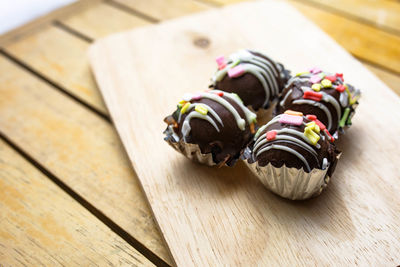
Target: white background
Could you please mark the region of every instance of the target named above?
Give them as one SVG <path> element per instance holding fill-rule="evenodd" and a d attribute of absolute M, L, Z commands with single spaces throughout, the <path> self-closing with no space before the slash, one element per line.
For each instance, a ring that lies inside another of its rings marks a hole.
<path fill-rule="evenodd" d="M 0 34 L 4 33 L 28 22 L 39 16 L 44 15 L 58 8 L 68 4 L 76 0 L 0 0 Z"/>

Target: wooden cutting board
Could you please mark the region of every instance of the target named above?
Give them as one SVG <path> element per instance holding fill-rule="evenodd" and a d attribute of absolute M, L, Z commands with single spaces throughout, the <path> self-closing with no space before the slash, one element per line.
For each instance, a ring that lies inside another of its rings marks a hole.
<path fill-rule="evenodd" d="M 384 265 L 393 266 L 400 263 L 400 134 L 400 98 L 336 43 L 288 4 L 276 1 L 246 3 L 214 10 L 111 36 L 95 43 L 90 50 L 91 63 L 98 83 L 115 124 L 146 194 L 162 233 L 178 266 L 255 265 L 326 265 L 334 263 L 340 265 Z M 296 202 L 285 200 L 267 191 L 242 162 L 231 168 L 218 169 L 194 164 L 176 152 L 163 141 L 164 117 L 172 112 L 184 93 L 205 89 L 216 67 L 215 56 L 222 54 L 226 55 L 240 48 L 249 48 L 262 51 L 281 62 L 294 72 L 318 66 L 330 71 L 343 72 L 345 80 L 361 88 L 363 95 L 351 128 L 337 143 L 344 152 L 327 190 L 319 197 L 308 201 Z"/>

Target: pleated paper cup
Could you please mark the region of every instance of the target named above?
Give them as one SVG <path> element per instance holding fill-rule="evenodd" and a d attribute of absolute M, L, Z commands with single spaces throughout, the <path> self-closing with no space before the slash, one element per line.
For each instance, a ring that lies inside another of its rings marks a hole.
<path fill-rule="evenodd" d="M 195 162 L 210 166 L 214 166 L 218 165 L 213 161 L 212 155 L 211 153 L 203 154 L 200 149 L 200 147 L 196 144 L 187 143 L 183 140 L 176 141 L 171 137 L 173 136 L 166 136 L 164 140 L 172 147 L 177 151 L 184 155 L 191 160 Z"/>

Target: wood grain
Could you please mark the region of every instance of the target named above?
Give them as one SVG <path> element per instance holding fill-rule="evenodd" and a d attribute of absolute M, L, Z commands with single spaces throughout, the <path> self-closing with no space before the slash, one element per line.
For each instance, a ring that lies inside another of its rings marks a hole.
<path fill-rule="evenodd" d="M 134 27 L 143 26 L 149 24 L 150 22 L 116 8 L 109 4 L 101 3 L 102 4 L 95 5 L 91 8 L 79 13 L 60 20 L 63 24 L 77 30 L 81 33 L 94 39 L 116 32 L 130 29 Z"/>
<path fill-rule="evenodd" d="M 64 192 L 3 142 L 0 140 L 0 206 L 0 266 L 59 266 L 120 265 L 143 266 L 153 266 L 153 264 L 108 228 L 78 203 Z"/>
<path fill-rule="evenodd" d="M 96 77 L 121 137 L 148 198 L 158 223 L 178 266 L 220 265 L 328 265 L 333 262 L 339 265 L 396 265 L 400 260 L 397 252 L 400 248 L 400 199 L 398 194 L 400 175 L 398 148 L 400 144 L 397 134 L 400 128 L 399 98 L 379 80 L 330 38 L 302 16 L 293 8 L 282 2 L 270 2 L 247 3 L 184 18 L 110 37 L 96 43 L 91 49 L 90 54 Z M 269 193 L 241 162 L 234 168 L 216 169 L 193 164 L 177 153 L 162 140 L 163 117 L 172 111 L 180 97 L 188 90 L 205 89 L 208 82 L 209 73 L 216 69 L 213 59 L 216 55 L 228 53 L 243 47 L 259 49 L 285 63 L 295 71 L 317 64 L 327 69 L 344 72 L 347 80 L 363 89 L 363 98 L 351 128 L 337 145 L 345 151 L 328 190 L 316 199 L 302 202 L 289 202 Z M 207 39 L 210 46 L 195 46 L 197 39 Z M 269 27 L 282 17 L 286 18 L 278 27 Z M 282 44 L 296 44 L 282 49 Z"/>
<path fill-rule="evenodd" d="M 341 16 L 331 13 L 294 1 L 289 1 L 291 3 L 323 30 L 327 33 L 348 51 L 357 57 L 378 64 L 395 72 L 400 73 L 400 35 L 394 35 L 380 30 L 372 26 L 367 25 L 351 20 L 345 18 Z"/>
<path fill-rule="evenodd" d="M 207 10 L 208 6 L 200 2 L 193 1 L 167 0 L 148 0 L 144 1 L 138 0 L 112 0 L 126 6 L 128 6 L 134 10 L 154 18 L 158 20 L 162 20 L 169 19 L 185 15 L 192 13 Z"/>
<path fill-rule="evenodd" d="M 48 169 L 72 189 L 153 252 L 166 261 L 170 262 L 168 253 L 153 220 L 152 215 L 135 174 L 132 169 L 112 125 L 48 85 L 39 80 L 2 57 L 0 57 L 0 70 L 7 70 L 0 77 L 0 130 L 37 161 Z"/>

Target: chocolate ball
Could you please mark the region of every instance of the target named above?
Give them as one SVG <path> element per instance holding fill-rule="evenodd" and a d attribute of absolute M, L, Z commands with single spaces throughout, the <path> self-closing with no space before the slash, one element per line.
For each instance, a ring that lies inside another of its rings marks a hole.
<path fill-rule="evenodd" d="M 185 144 L 197 144 L 202 154 L 211 154 L 213 163 L 220 165 L 225 165 L 232 166 L 240 156 L 243 150 L 251 140 L 254 133 L 256 115 L 244 106 L 240 98 L 235 94 L 225 92 L 217 90 L 208 90 L 208 92 L 204 92 L 193 94 L 187 94 L 179 104 L 177 109 L 172 115 L 165 118 L 165 122 L 169 125 L 165 132 L 167 141 L 175 143 L 182 142 L 183 146 L 181 152 L 185 149 Z"/>
<path fill-rule="evenodd" d="M 338 151 L 336 149 L 331 136 L 324 125 L 313 115 L 304 115 L 300 112 L 288 110 L 283 114 L 277 116 L 258 130 L 254 137 L 254 142 L 250 145 L 251 155 L 251 160 L 257 162 L 259 167 L 265 166 L 270 162 L 274 167 L 279 168 L 285 165 L 286 167 L 299 169 L 303 168 L 306 173 L 310 172 L 315 168 L 323 170 L 328 169 L 328 175 L 331 175 L 336 165 Z"/>
<path fill-rule="evenodd" d="M 217 57 L 218 70 L 212 78 L 212 83 L 210 87 L 224 91 L 236 93 L 243 101 L 246 106 L 250 106 L 256 111 L 261 108 L 267 109 L 272 101 L 275 100 L 283 89 L 285 84 L 289 78 L 289 71 L 285 70 L 282 64 L 276 62 L 261 53 L 248 50 L 241 50 L 231 55 L 230 55 L 227 61 L 222 57 Z"/>
<path fill-rule="evenodd" d="M 335 74 L 324 72 L 317 68 L 313 68 L 309 72 L 299 73 L 295 77 L 291 78 L 283 91 L 275 110 L 275 115 L 282 113 L 286 110 L 291 109 L 300 111 L 306 114 L 312 114 L 317 116 L 321 122 L 325 124 L 329 132 L 336 138 L 342 133 L 344 128 L 351 125 L 351 119 L 358 104 L 358 100 L 360 96 L 360 91 L 348 84 L 344 84 L 343 75 L 337 73 Z"/>

